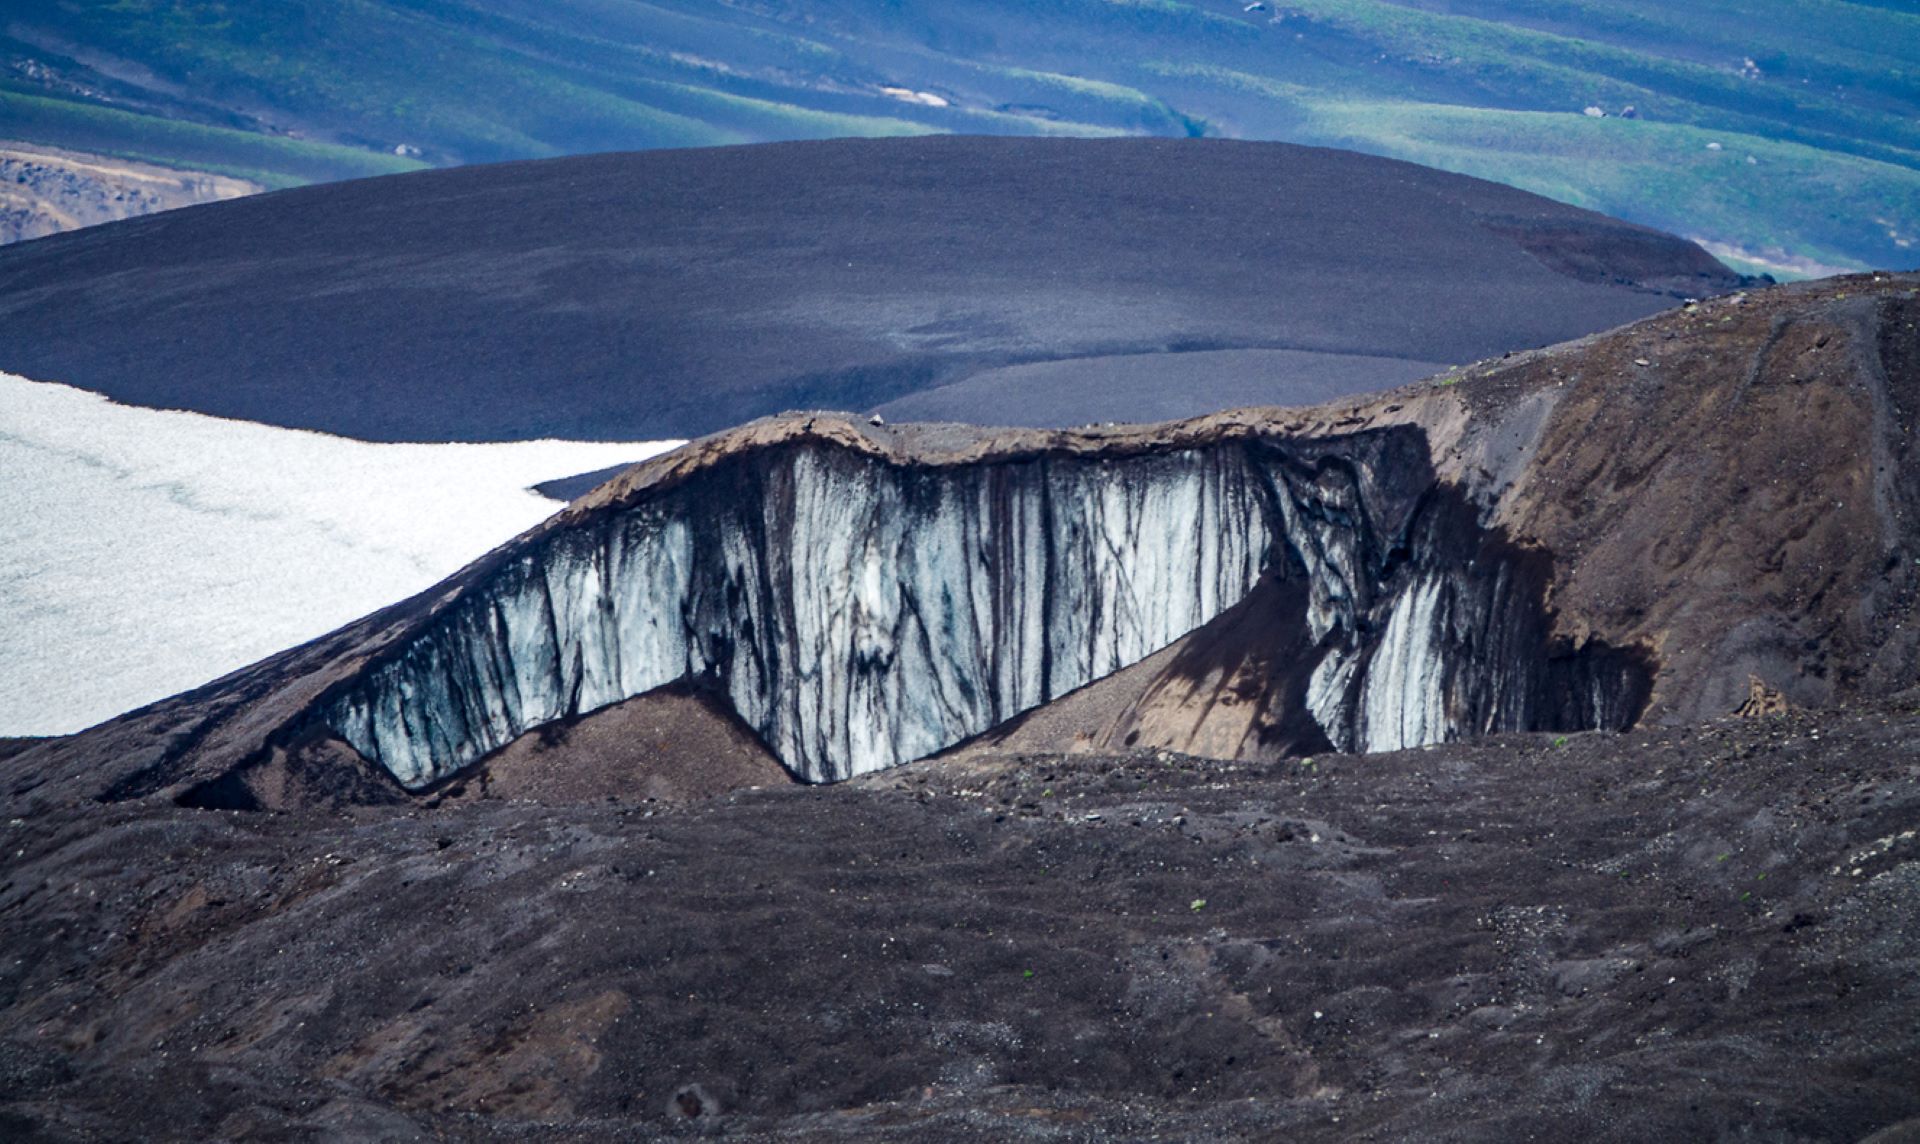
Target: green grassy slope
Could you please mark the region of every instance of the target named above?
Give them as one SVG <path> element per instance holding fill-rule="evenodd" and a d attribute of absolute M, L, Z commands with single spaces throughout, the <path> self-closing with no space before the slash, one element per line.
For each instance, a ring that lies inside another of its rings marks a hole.
<path fill-rule="evenodd" d="M 324 180 L 397 173 L 427 166 L 418 160 L 363 149 L 262 134 L 66 100 L 46 98 L 0 88 L 0 120 L 5 138 L 54 144 L 81 151 L 242 177 L 276 188 Z"/>
<path fill-rule="evenodd" d="M 1786 271 L 1920 262 L 1920 17 L 1900 5 L 1817 0 L 1299 0 L 1249 6 L 1249 0 L 944 0 L 318 0 L 14 0 L 0 39 L 0 136 L 249 173 L 277 185 L 396 169 L 603 150 L 907 132 L 1216 134 L 1338 144 L 1490 177 L 1700 238 L 1759 265 Z"/>

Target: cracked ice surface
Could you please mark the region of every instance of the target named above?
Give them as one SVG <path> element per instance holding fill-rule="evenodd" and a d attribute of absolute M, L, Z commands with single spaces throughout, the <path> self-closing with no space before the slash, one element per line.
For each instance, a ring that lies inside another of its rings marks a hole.
<path fill-rule="evenodd" d="M 678 443 L 375 444 L 200 415 L 120 406 L 87 391 L 0 374 L 0 652 L 0 735 L 64 734 L 202 683 L 422 590 L 561 507 L 527 490 L 538 482 L 646 458 Z"/>

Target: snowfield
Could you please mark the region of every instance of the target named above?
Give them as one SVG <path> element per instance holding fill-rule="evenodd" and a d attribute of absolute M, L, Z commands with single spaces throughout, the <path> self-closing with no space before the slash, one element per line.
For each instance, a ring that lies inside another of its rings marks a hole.
<path fill-rule="evenodd" d="M 188 413 L 126 407 L 76 388 L 0 374 L 0 651 L 0 735 L 62 735 L 194 686 L 416 593 L 562 507 L 529 489 L 540 482 L 654 456 L 681 442 L 533 442 L 486 444 L 379 444 Z"/>

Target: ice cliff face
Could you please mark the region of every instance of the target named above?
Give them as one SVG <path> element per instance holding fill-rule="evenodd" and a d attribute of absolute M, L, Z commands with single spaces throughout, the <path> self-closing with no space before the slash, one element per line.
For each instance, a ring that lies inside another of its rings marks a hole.
<path fill-rule="evenodd" d="M 1482 534 L 1464 505 L 1434 483 L 1419 433 L 1403 429 L 1328 440 L 1224 439 L 1202 446 L 1109 456 L 1039 454 L 966 464 L 906 465 L 818 440 L 730 455 L 671 488 L 532 537 L 320 706 L 321 721 L 409 788 L 425 787 L 541 724 L 591 711 L 681 679 L 708 680 L 790 768 L 809 781 L 833 781 L 928 755 L 1141 659 L 1232 607 L 1266 574 L 1306 581 L 1304 614 L 1317 657 L 1307 703 L 1332 744 L 1347 750 L 1385 750 L 1501 728 L 1623 726 L 1645 698 L 1629 661 L 1547 646 L 1538 579 L 1525 559 Z"/>

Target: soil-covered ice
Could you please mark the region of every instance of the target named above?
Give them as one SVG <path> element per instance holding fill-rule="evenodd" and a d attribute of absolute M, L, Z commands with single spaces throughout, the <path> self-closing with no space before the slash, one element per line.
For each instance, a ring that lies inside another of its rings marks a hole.
<path fill-rule="evenodd" d="M 0 683 L 0 735 L 64 734 L 208 680 L 427 588 L 473 558 L 551 515 L 560 505 L 529 490 L 537 482 L 653 456 L 677 442 L 533 442 L 501 444 L 378 444 L 187 413 L 128 408 L 79 389 L 0 373 Z"/>

